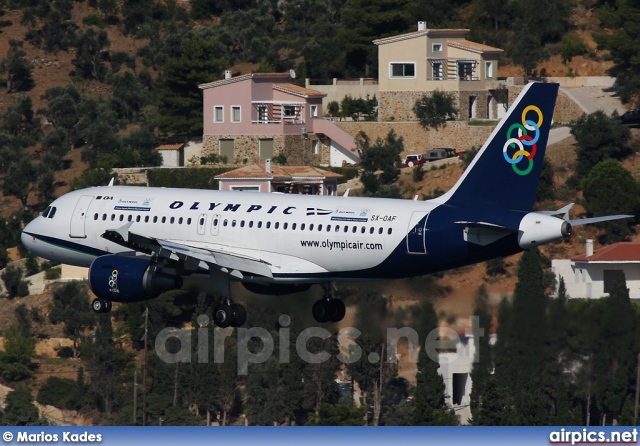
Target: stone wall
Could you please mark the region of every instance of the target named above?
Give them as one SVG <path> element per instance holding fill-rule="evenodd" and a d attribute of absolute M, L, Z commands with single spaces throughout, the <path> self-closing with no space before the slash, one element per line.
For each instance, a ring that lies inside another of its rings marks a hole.
<path fill-rule="evenodd" d="M 424 153 L 428 150 L 439 147 L 451 147 L 457 150 L 468 150 L 473 147 L 480 148 L 492 132 L 494 126 L 469 126 L 467 122 L 457 121 L 451 121 L 437 131 L 431 129 L 425 130 L 418 122 L 336 122 L 335 124 L 343 130 L 355 137 L 359 131 L 364 131 L 373 142 L 378 138 L 385 139 L 390 130 L 394 130 L 397 136 L 402 136 L 405 149 L 403 156 L 414 153 Z"/>
<path fill-rule="evenodd" d="M 292 165 L 329 164 L 330 147 L 323 143 L 316 135 L 312 134 L 305 138 L 301 135 L 205 135 L 203 139 L 203 148 L 201 156 L 205 156 L 213 153 L 218 154 L 219 140 L 234 139 L 234 160 L 228 160 L 230 164 L 245 165 L 245 158 L 249 162 L 260 162 L 258 148 L 260 139 L 274 139 L 274 157 L 283 152 L 287 159 L 287 164 Z M 318 141 L 318 153 L 313 155 L 312 150 L 314 141 Z"/>
<path fill-rule="evenodd" d="M 576 120 L 586 112 L 564 92 L 560 89 L 556 102 L 553 118 L 554 123 L 558 125 L 562 125 L 570 123 Z M 509 99 L 509 105 L 511 105 L 521 91 L 523 87 L 514 87 L 508 89 Z"/>

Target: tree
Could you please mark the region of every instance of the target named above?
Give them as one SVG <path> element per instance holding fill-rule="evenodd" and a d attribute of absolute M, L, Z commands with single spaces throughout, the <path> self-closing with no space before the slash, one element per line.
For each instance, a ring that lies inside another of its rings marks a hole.
<path fill-rule="evenodd" d="M 394 191 L 392 184 L 399 176 L 399 169 L 397 166 L 400 160 L 400 155 L 404 150 L 403 137 L 398 138 L 393 130 L 390 130 L 385 140 L 377 139 L 375 144 L 371 144 L 369 138 L 364 132 L 360 132 L 358 138 L 361 149 L 360 153 L 361 159 L 361 166 L 365 172 L 360 176 L 366 192 L 369 196 L 386 196 L 390 198 L 399 198 L 399 190 Z M 375 173 L 380 170 L 383 171 L 379 174 Z"/>
<path fill-rule="evenodd" d="M 607 116 L 602 110 L 587 115 L 583 114 L 571 127 L 570 133 L 575 137 L 577 145 L 577 173 L 580 178 L 586 177 L 594 166 L 603 161 L 609 159 L 621 160 L 631 153 L 627 145 L 630 135 L 630 130 L 622 126 L 614 116 Z"/>
<path fill-rule="evenodd" d="M 194 86 L 215 80 L 216 73 L 221 73 L 227 64 L 223 56 L 223 51 L 219 43 L 213 37 L 195 35 L 184 39 L 181 43 L 181 52 L 179 56 L 169 59 L 162 67 L 162 72 L 155 86 L 156 99 L 160 106 L 160 117 L 157 124 L 162 130 L 176 132 L 184 135 L 202 133 L 202 92 Z"/>
<path fill-rule="evenodd" d="M 29 288 L 30 282 L 23 280 L 24 271 L 21 267 L 10 263 L 0 275 L 3 282 L 9 298 L 29 296 Z"/>
<path fill-rule="evenodd" d="M 34 84 L 32 76 L 33 66 L 25 59 L 26 53 L 22 50 L 23 42 L 10 39 L 9 44 L 10 48 L 6 58 L 0 61 L 0 73 L 7 73 L 6 85 L 8 94 L 14 91 L 26 91 L 31 89 Z"/>
<path fill-rule="evenodd" d="M 445 406 L 445 386 L 442 376 L 438 374 L 439 363 L 428 356 L 424 348 L 419 352 L 418 361 L 418 372 L 416 376 L 416 387 L 413 405 L 412 425 L 430 426 L 439 425 L 458 425 L 458 419 L 456 415 Z M 433 306 L 429 301 L 425 301 L 420 309 L 419 324 L 419 340 L 426 340 L 428 333 L 438 329 L 438 319 Z"/>
<path fill-rule="evenodd" d="M 457 117 L 458 111 L 455 105 L 455 99 L 452 94 L 438 90 L 434 90 L 430 96 L 424 95 L 417 100 L 414 105 L 413 110 L 417 117 L 420 123 L 425 129 L 430 127 L 437 130 L 441 127 L 446 125 L 446 121 Z"/>
<path fill-rule="evenodd" d="M 367 409 L 364 405 L 358 408 L 355 408 L 347 404 L 340 404 L 334 405 L 323 403 L 318 408 L 318 413 L 307 422 L 307 425 L 312 426 L 360 426 L 364 425 L 364 420 Z"/>
<path fill-rule="evenodd" d="M 617 161 L 613 159 L 609 159 L 598 164 L 591 170 L 582 183 L 584 198 L 584 205 L 589 215 L 600 215 L 625 214 L 637 216 L 640 212 L 640 185 L 626 169 Z M 598 224 L 607 230 L 601 240 L 606 243 L 612 243 L 625 239 L 631 232 L 630 225 L 634 222 L 631 218 Z"/>
<path fill-rule="evenodd" d="M 32 161 L 26 153 L 23 153 L 18 160 L 9 166 L 9 172 L 4 176 L 2 186 L 3 194 L 14 196 L 20 200 L 22 207 L 26 207 L 29 196 L 36 188 L 39 175 L 38 165 Z"/>
<path fill-rule="evenodd" d="M 5 343 L 4 347 L 5 351 L 0 353 L 0 372 L 5 380 L 10 381 L 19 381 L 28 378 L 32 376 L 32 360 L 35 355 L 35 338 L 24 334 L 22 328 L 16 322 L 4 332 Z"/>
<path fill-rule="evenodd" d="M 76 52 L 74 59 L 72 59 L 72 63 L 76 68 L 76 73 L 80 78 L 87 79 L 94 79 L 99 81 L 103 81 L 107 73 L 107 68 L 105 62 L 105 53 L 110 44 L 106 31 L 102 30 L 97 31 L 90 27 L 87 31 L 78 31 L 75 44 Z"/>
<path fill-rule="evenodd" d="M 21 389 L 17 389 L 10 392 L 6 398 L 6 406 L 2 415 L 2 424 L 10 426 L 45 426 L 48 424 L 45 419 L 40 418 L 38 409 L 33 403 L 33 397 L 29 391 Z"/>
<path fill-rule="evenodd" d="M 71 337 L 74 342 L 74 357 L 78 357 L 80 353 L 80 342 L 84 337 L 86 328 L 93 328 L 96 324 L 96 317 L 89 305 L 89 297 L 87 293 L 86 286 L 81 282 L 75 281 L 71 281 L 66 283 L 57 285 L 54 289 L 53 294 L 53 302 L 50 308 L 49 318 L 52 324 L 60 323 L 64 323 L 64 330 L 65 336 Z"/>

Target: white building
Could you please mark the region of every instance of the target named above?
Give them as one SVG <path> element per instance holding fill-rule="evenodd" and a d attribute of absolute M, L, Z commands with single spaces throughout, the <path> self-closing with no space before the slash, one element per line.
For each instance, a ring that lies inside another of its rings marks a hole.
<path fill-rule="evenodd" d="M 597 298 L 608 295 L 613 285 L 622 272 L 624 273 L 629 294 L 631 299 L 640 299 L 640 243 L 634 242 L 623 242 L 603 247 L 594 252 L 593 240 L 586 240 L 586 253 L 569 259 L 552 260 L 552 269 L 558 282 L 563 277 L 568 295 L 573 298 Z"/>

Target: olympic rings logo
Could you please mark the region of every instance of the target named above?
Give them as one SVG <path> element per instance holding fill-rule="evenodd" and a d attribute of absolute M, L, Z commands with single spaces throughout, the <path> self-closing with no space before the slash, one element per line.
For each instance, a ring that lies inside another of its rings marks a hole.
<path fill-rule="evenodd" d="M 118 292 L 118 270 L 113 270 L 108 282 L 112 292 Z"/>
<path fill-rule="evenodd" d="M 515 123 L 510 126 L 507 133 L 507 140 L 503 147 L 503 154 L 504 158 L 512 167 L 515 173 L 522 176 L 527 175 L 531 172 L 534 164 L 533 160 L 537 151 L 537 144 L 540 134 L 540 128 L 543 122 L 543 116 L 541 111 L 537 106 L 529 105 L 523 110 L 521 119 L 522 123 Z M 518 167 L 518 163 L 524 158 L 528 159 L 528 166 L 523 170 Z M 526 119 L 529 112 L 537 114 L 537 120 Z M 509 149 L 517 149 L 513 154 L 509 155 Z M 517 136 L 512 136 L 514 131 L 517 131 Z M 535 132 L 534 136 L 531 135 Z"/>

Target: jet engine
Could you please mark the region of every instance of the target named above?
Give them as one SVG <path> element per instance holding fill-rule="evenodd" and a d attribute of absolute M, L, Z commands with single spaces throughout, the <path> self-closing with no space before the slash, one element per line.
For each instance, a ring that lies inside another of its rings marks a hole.
<path fill-rule="evenodd" d="M 182 288 L 182 277 L 161 272 L 161 265 L 153 263 L 149 258 L 129 257 L 114 255 L 105 255 L 95 259 L 89 267 L 89 282 L 92 292 L 98 297 L 109 301 L 126 302 L 146 300 L 156 297 L 163 292 Z"/>
<path fill-rule="evenodd" d="M 532 212 L 525 215 L 521 221 L 519 227 L 519 233 L 518 240 L 519 246 L 523 249 L 529 249 L 565 237 L 571 236 L 571 224 L 568 222 L 550 215 L 536 212 Z"/>

